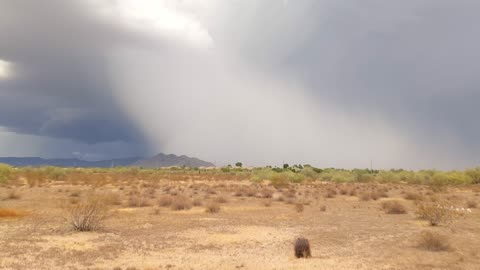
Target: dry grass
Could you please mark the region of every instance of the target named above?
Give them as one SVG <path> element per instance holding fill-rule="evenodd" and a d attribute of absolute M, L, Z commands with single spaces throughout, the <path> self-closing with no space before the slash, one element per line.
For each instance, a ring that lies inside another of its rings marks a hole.
<path fill-rule="evenodd" d="M 13 200 L 17 200 L 21 198 L 21 194 L 15 189 L 11 189 L 11 191 L 10 189 L 7 195 L 7 199 Z"/>
<path fill-rule="evenodd" d="M 0 208 L 0 218 L 10 218 L 21 217 L 25 215 L 25 213 L 24 212 L 12 209 L 4 208 Z"/>
<path fill-rule="evenodd" d="M 150 204 L 147 198 L 139 194 L 135 194 L 137 195 L 131 195 L 128 200 L 128 206 L 131 207 L 146 207 L 150 206 Z"/>
<path fill-rule="evenodd" d="M 215 203 L 212 202 L 212 203 L 207 204 L 205 211 L 205 212 L 210 213 L 216 213 L 220 212 L 221 209 L 219 204 Z"/>
<path fill-rule="evenodd" d="M 418 241 L 418 247 L 425 250 L 437 252 L 440 251 L 447 251 L 451 250 L 451 246 L 447 237 L 443 235 L 441 235 L 435 232 L 427 231 L 425 231 L 420 234 Z"/>
<path fill-rule="evenodd" d="M 229 201 L 223 196 L 219 196 L 215 198 L 215 202 L 220 203 L 226 203 Z"/>
<path fill-rule="evenodd" d="M 65 213 L 65 217 L 73 229 L 77 231 L 92 231 L 96 230 L 102 226 L 102 224 L 109 214 L 109 209 L 105 203 L 101 200 L 95 197 L 91 197 L 84 201 L 79 203 L 72 206 L 68 206 L 64 208 Z"/>
<path fill-rule="evenodd" d="M 466 204 L 466 207 L 469 208 L 476 208 L 478 207 L 478 203 L 476 201 L 472 200 L 468 200 Z"/>
<path fill-rule="evenodd" d="M 169 195 L 164 195 L 160 197 L 158 201 L 158 205 L 162 207 L 168 207 L 172 204 L 173 200 L 173 196 Z"/>
<path fill-rule="evenodd" d="M 196 207 L 201 206 L 203 205 L 203 204 L 202 200 L 198 199 L 200 198 L 196 198 L 192 200 L 193 207 L 194 206 L 198 206 Z"/>
<path fill-rule="evenodd" d="M 381 206 L 383 210 L 384 210 L 386 214 L 406 214 L 407 212 L 407 210 L 405 206 L 399 201 L 395 200 L 390 200 L 392 201 L 386 201 L 382 202 Z"/>
<path fill-rule="evenodd" d="M 170 206 L 171 209 L 175 211 L 186 210 L 188 210 L 192 208 L 192 204 L 189 198 L 188 198 L 184 196 L 175 196 Z"/>
<path fill-rule="evenodd" d="M 404 196 L 405 199 L 408 200 L 419 200 L 423 197 L 420 194 L 411 192 L 407 192 Z"/>
<path fill-rule="evenodd" d="M 303 212 L 304 210 L 304 205 L 301 203 L 296 203 L 295 206 L 295 211 L 299 213 Z"/>

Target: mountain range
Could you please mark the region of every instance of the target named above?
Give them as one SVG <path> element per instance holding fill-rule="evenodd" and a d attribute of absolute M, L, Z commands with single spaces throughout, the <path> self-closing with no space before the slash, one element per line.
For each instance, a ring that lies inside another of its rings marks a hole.
<path fill-rule="evenodd" d="M 154 168 L 178 166 L 193 167 L 215 167 L 213 163 L 208 162 L 195 158 L 189 157 L 184 155 L 178 156 L 171 154 L 167 155 L 161 153 L 153 157 L 149 158 L 136 157 L 95 161 L 88 161 L 75 158 L 66 158 L 48 159 L 37 157 L 0 157 L 0 163 L 7 164 L 16 167 L 22 167 L 31 166 L 35 167 L 44 166 L 69 167 L 92 167 L 99 168 L 120 167 L 131 166 L 135 167 Z"/>

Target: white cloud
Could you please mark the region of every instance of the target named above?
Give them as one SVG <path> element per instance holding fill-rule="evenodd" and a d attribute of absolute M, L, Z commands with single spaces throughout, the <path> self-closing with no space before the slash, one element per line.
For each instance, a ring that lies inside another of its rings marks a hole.
<path fill-rule="evenodd" d="M 13 75 L 12 65 L 13 64 L 9 62 L 4 60 L 0 59 L 0 80 L 4 79 L 8 79 L 9 78 Z"/>

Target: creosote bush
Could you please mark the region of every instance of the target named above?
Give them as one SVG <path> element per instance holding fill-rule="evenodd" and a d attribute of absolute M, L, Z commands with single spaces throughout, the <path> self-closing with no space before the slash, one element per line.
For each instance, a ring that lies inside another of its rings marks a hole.
<path fill-rule="evenodd" d="M 68 223 L 71 225 L 74 230 L 79 231 L 93 231 L 101 227 L 103 222 L 108 218 L 109 214 L 109 209 L 105 202 L 95 197 L 91 197 L 86 200 L 78 203 L 74 205 L 66 206 L 64 209 Z"/>
<path fill-rule="evenodd" d="M 417 203 L 417 207 L 416 214 L 418 218 L 425 220 L 429 222 L 431 226 L 436 226 L 443 223 L 445 224 L 449 223 L 453 221 L 461 215 L 454 210 L 452 208 L 448 203 L 444 202 L 421 202 Z"/>
<path fill-rule="evenodd" d="M 294 253 L 296 258 L 307 258 L 311 257 L 311 249 L 310 244 L 308 239 L 302 237 L 295 239 L 294 248 Z"/>
<path fill-rule="evenodd" d="M 451 247 L 448 239 L 446 236 L 438 234 L 439 233 L 429 231 L 425 231 L 420 234 L 420 236 L 418 240 L 418 247 L 425 250 L 437 252 L 440 251 L 447 251 L 451 249 Z"/>

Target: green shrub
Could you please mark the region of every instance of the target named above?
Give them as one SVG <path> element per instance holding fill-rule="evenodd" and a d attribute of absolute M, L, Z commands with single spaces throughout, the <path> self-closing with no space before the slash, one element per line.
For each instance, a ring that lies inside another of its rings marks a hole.
<path fill-rule="evenodd" d="M 4 164 L 0 163 L 0 182 L 5 182 L 11 178 L 14 172 L 14 168 L 6 164 Z"/>

